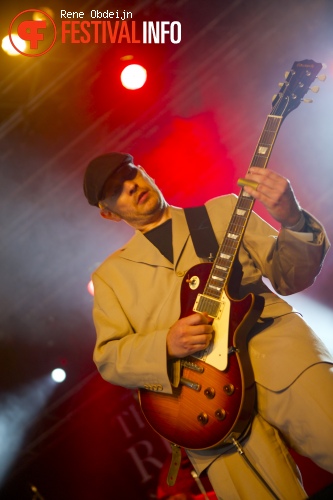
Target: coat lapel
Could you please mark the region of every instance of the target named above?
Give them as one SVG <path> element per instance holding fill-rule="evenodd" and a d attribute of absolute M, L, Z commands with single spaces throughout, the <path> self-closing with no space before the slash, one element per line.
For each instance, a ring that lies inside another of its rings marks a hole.
<path fill-rule="evenodd" d="M 184 249 L 185 245 L 188 240 L 190 236 L 189 230 L 186 219 L 183 209 L 172 207 L 172 220 L 173 228 L 172 232 L 173 236 L 174 262 L 174 268 L 176 269 L 180 258 Z"/>

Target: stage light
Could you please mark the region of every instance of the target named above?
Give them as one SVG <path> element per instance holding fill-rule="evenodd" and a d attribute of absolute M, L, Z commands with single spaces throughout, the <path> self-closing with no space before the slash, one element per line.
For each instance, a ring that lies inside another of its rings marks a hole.
<path fill-rule="evenodd" d="M 53 10 L 47 7 L 43 7 L 43 6 L 39 8 L 39 10 L 34 12 L 32 18 L 36 21 L 44 20 L 48 21 L 49 20 L 47 16 L 42 13 L 45 13 L 51 17 L 52 18 L 54 18 L 54 14 Z"/>
<path fill-rule="evenodd" d="M 49 376 L 46 376 L 22 387 L 15 393 L 7 393 L 3 394 L 0 400 L 0 440 L 1 444 L 0 449 L 0 490 L 12 465 L 15 461 L 21 450 L 27 432 L 32 426 L 47 403 L 55 387 L 51 381 Z"/>
<path fill-rule="evenodd" d="M 2 49 L 10 56 L 16 56 L 21 55 L 13 46 L 10 40 L 8 35 L 2 39 Z M 22 52 L 24 52 L 26 48 L 27 43 L 18 36 L 18 35 L 13 34 L 11 35 L 14 45 Z"/>
<path fill-rule="evenodd" d="M 91 279 L 87 285 L 87 289 L 90 294 L 90 295 L 94 296 L 94 286 L 92 281 Z"/>
<path fill-rule="evenodd" d="M 51 376 L 54 382 L 58 383 L 62 383 L 66 378 L 66 372 L 61 368 L 57 368 L 52 371 Z"/>
<path fill-rule="evenodd" d="M 146 69 L 142 66 L 137 64 L 131 64 L 126 66 L 121 73 L 121 81 L 123 86 L 127 89 L 131 90 L 135 90 L 141 88 L 145 84 L 147 77 L 147 73 Z"/>

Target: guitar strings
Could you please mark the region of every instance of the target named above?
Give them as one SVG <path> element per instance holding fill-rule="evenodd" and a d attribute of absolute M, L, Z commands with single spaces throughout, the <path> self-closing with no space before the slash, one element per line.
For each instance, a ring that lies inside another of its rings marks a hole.
<path fill-rule="evenodd" d="M 234 258 L 238 249 L 243 232 L 248 220 L 254 201 L 251 196 L 245 196 L 242 189 L 238 198 L 235 209 L 228 226 L 226 235 L 220 247 L 213 267 L 205 288 L 204 293 L 213 298 L 220 299 L 222 294 L 232 266 Z M 251 162 L 250 166 L 255 166 L 265 169 L 281 123 L 282 117 L 278 117 L 268 116 L 254 155 Z M 237 213 L 237 210 L 245 213 L 241 214 Z"/>

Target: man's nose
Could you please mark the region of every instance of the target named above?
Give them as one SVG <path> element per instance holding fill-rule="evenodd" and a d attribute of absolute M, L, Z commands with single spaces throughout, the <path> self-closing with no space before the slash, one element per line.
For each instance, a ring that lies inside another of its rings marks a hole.
<path fill-rule="evenodd" d="M 138 186 L 135 180 L 125 180 L 124 184 L 124 188 L 127 193 L 131 195 L 135 193 L 138 188 Z"/>

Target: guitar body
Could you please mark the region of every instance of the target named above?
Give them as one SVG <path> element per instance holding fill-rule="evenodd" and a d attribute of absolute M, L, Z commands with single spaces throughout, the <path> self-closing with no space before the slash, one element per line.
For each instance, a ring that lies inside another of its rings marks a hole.
<path fill-rule="evenodd" d="M 240 301 L 228 297 L 230 304 L 228 327 L 224 333 L 229 352 L 226 369 L 222 371 L 202 360 L 191 356 L 185 359 L 201 370 L 200 372 L 186 366 L 182 367 L 182 378 L 199 385 L 201 390 L 196 390 L 182 383 L 169 394 L 158 393 L 142 389 L 139 392 L 140 402 L 143 413 L 154 430 L 171 442 L 188 449 L 204 449 L 229 443 L 232 437 L 238 438 L 251 421 L 255 400 L 255 386 L 252 369 L 247 350 L 247 334 L 256 322 L 263 308 L 263 299 L 250 294 Z M 207 281 L 212 265 L 208 263 L 195 265 L 184 279 L 181 290 L 181 318 L 192 314 L 195 301 Z M 188 276 L 196 276 L 200 283 L 194 290 L 190 289 Z M 214 319 L 213 325 L 220 320 Z"/>

